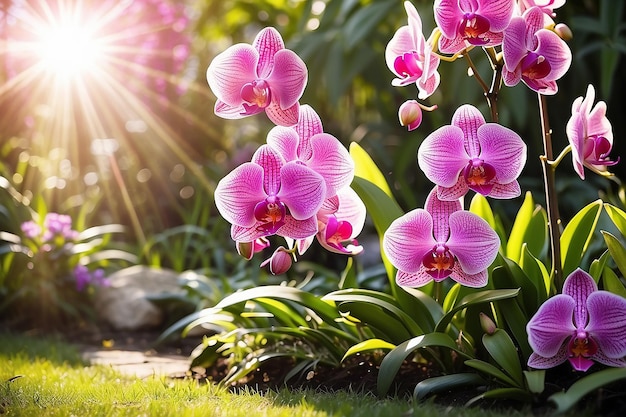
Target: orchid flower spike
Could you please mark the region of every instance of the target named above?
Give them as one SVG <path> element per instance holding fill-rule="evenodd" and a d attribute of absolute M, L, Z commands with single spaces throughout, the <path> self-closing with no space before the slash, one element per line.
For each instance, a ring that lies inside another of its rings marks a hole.
<path fill-rule="evenodd" d="M 306 65 L 292 50 L 285 49 L 282 37 L 276 29 L 269 27 L 260 31 L 252 44 L 237 44 L 230 47 L 215 57 L 207 69 L 207 82 L 217 98 L 214 111 L 216 115 L 228 119 L 238 119 L 264 111 L 275 125 L 292 126 L 298 122 L 299 101 L 304 91 L 308 76 Z"/>
<path fill-rule="evenodd" d="M 556 81 L 566 73 L 570 66 L 572 58 L 571 51 L 563 39 L 553 31 L 544 28 L 544 14 L 539 7 L 533 7 L 525 11 L 523 16 L 513 18 L 505 31 L 502 46 L 504 65 L 502 72 L 504 84 L 511 87 L 522 81 L 531 89 L 541 94 L 548 95 L 557 94 L 558 88 Z"/>
<path fill-rule="evenodd" d="M 577 269 L 568 276 L 564 283 L 562 293 L 550 298 L 542 304 L 536 313 L 527 324 L 527 330 L 529 343 L 534 352 L 529 356 L 528 366 L 539 369 L 546 369 L 554 367 L 568 360 L 575 370 L 586 372 L 595 362 L 614 367 L 626 367 L 626 299 L 620 296 L 607 291 L 598 290 L 596 283 L 590 275 L 581 269 Z"/>
<path fill-rule="evenodd" d="M 426 199 L 425 209 L 415 209 L 393 221 L 385 233 L 383 239 L 383 250 L 390 261 L 397 269 L 396 281 L 400 286 L 421 287 L 433 280 L 439 282 L 448 277 L 466 287 L 484 287 L 488 281 L 487 269 L 496 258 L 500 244 L 499 237 L 486 221 L 474 214 L 463 210 L 460 201 L 443 201 L 438 198 L 434 188 Z"/>
<path fill-rule="evenodd" d="M 503 36 L 502 32 L 506 29 L 513 14 L 515 4 L 514 0 L 476 0 L 470 1 L 448 0 L 435 0 L 434 5 L 434 17 L 442 35 L 439 39 L 439 50 L 444 53 L 456 54 L 469 46 L 495 46 L 502 43 Z"/>
<path fill-rule="evenodd" d="M 496 123 L 486 123 L 480 111 L 472 105 L 467 104 L 458 108 L 452 118 L 452 124 L 439 128 L 426 137 L 418 150 L 418 165 L 429 180 L 438 185 L 438 198 L 444 200 L 455 200 L 466 194 L 469 189 L 491 198 L 512 198 L 521 195 L 521 190 L 517 179 L 526 163 L 526 146 L 522 139 L 513 131 Z"/>
<path fill-rule="evenodd" d="M 432 52 L 432 46 L 428 44 L 422 32 L 422 23 L 418 12 L 410 2 L 405 0 L 404 4 L 408 19 L 408 25 L 400 27 L 389 42 L 385 51 L 385 57 L 388 68 L 398 77 L 391 81 L 393 86 L 403 86 L 415 83 L 419 92 L 417 96 L 421 99 L 425 99 L 434 93 L 440 82 L 440 76 L 437 71 L 440 61 L 437 55 Z"/>
<path fill-rule="evenodd" d="M 566 133 L 572 149 L 572 157 L 574 168 L 581 179 L 585 179 L 584 165 L 596 172 L 602 172 L 608 166 L 613 166 L 619 162 L 619 158 L 615 161 L 610 160 L 608 156 L 612 149 L 613 141 L 613 135 L 611 123 L 606 116 L 606 102 L 600 101 L 594 105 L 595 91 L 593 85 L 588 85 L 585 98 L 579 97 L 572 103 L 572 114 L 566 126 Z"/>
<path fill-rule="evenodd" d="M 257 239 L 276 234 L 295 239 L 302 239 L 316 234 L 318 230 L 316 216 L 323 203 L 326 193 L 325 181 L 318 173 L 295 161 L 287 162 L 277 152 L 267 145 L 262 145 L 254 154 L 251 162 L 244 163 L 236 168 L 219 182 L 214 193 L 215 203 L 221 215 L 231 224 L 231 238 L 237 242 L 255 242 Z M 245 251 L 245 256 L 249 255 L 250 248 Z"/>

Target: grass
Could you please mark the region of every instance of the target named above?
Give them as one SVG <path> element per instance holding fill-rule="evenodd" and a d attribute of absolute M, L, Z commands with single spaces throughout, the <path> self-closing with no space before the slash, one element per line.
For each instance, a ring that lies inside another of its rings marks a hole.
<path fill-rule="evenodd" d="M 467 417 L 528 417 L 533 415 L 531 411 L 525 412 L 509 410 L 503 413 L 475 408 L 447 408 L 428 402 L 418 404 L 409 399 L 379 399 L 372 395 L 344 391 L 331 393 L 308 390 L 287 390 L 258 392 L 246 388 L 235 394 L 215 385 L 188 380 L 161 378 L 140 379 L 124 375 L 106 366 L 90 366 L 81 360 L 80 353 L 73 347 L 55 339 L 36 339 L 25 336 L 0 333 L 0 415 L 7 416 L 160 416 L 189 417 L 193 416 L 262 417 L 337 417 L 341 416 L 368 417 L 454 416 Z"/>

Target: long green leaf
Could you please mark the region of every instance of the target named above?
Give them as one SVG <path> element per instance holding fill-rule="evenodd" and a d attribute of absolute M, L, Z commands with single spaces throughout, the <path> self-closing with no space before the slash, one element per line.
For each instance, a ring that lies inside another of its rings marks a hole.
<path fill-rule="evenodd" d="M 522 369 L 516 347 L 507 332 L 502 329 L 498 329 L 492 334 L 485 333 L 482 338 L 483 344 L 491 356 L 504 371 L 514 379 L 518 387 L 522 388 L 524 384 Z"/>
<path fill-rule="evenodd" d="M 507 374 L 492 364 L 478 359 L 471 359 L 464 362 L 466 365 L 471 367 L 477 370 L 493 377 L 497 379 L 501 382 L 512 387 L 517 387 L 518 383 Z"/>
<path fill-rule="evenodd" d="M 625 212 L 619 208 L 612 205 L 608 203 L 604 203 L 604 208 L 606 212 L 610 218 L 622 235 L 626 237 L 626 212 Z"/>
<path fill-rule="evenodd" d="M 414 396 L 417 400 L 421 400 L 428 395 L 469 385 L 482 385 L 487 382 L 479 375 L 475 373 L 456 373 L 452 374 L 429 378 L 418 383 L 414 390 Z"/>
<path fill-rule="evenodd" d="M 564 277 L 567 276 L 577 268 L 578 268 L 588 246 L 596 227 L 602 208 L 602 200 L 597 200 L 581 209 L 570 221 L 565 228 L 560 240 L 561 248 L 561 252 L 562 272 Z"/>
<path fill-rule="evenodd" d="M 349 146 L 349 151 L 351 156 L 355 163 L 355 176 L 366 180 L 374 185 L 385 193 L 391 200 L 395 202 L 395 200 L 386 180 L 380 170 L 366 151 L 356 142 L 352 142 Z"/>
<path fill-rule="evenodd" d="M 606 244 L 611 256 L 615 262 L 622 275 L 622 276 L 626 276 L 626 249 L 622 243 L 614 236 L 608 232 L 602 231 L 603 236 Z"/>
<path fill-rule="evenodd" d="M 377 381 L 377 391 L 380 396 L 384 396 L 388 391 L 397 373 L 405 359 L 416 350 L 420 348 L 438 346 L 447 348 L 453 350 L 465 358 L 471 358 L 468 354 L 458 349 L 456 342 L 448 335 L 442 333 L 431 333 L 413 338 L 404 342 L 388 353 L 383 359 L 380 365 Z"/>
<path fill-rule="evenodd" d="M 356 354 L 376 350 L 392 350 L 397 346 L 382 339 L 369 339 L 352 346 L 348 349 L 342 359 L 342 362 L 348 357 Z"/>
<path fill-rule="evenodd" d="M 556 405 L 558 413 L 566 412 L 585 396 L 593 391 L 611 383 L 622 379 L 626 379 L 626 368 L 609 368 L 593 373 L 580 379 L 569 387 L 568 391 L 553 394 L 548 399 Z"/>
<path fill-rule="evenodd" d="M 518 388 L 499 388 L 490 390 L 480 395 L 473 398 L 466 403 L 464 407 L 469 407 L 478 401 L 486 399 L 496 399 L 498 400 L 503 399 L 514 400 L 526 403 L 532 401 L 532 394 L 528 391 Z"/>
<path fill-rule="evenodd" d="M 436 326 L 436 332 L 444 332 L 449 323 L 457 312 L 472 305 L 476 305 L 481 303 L 497 301 L 503 299 L 516 297 L 519 292 L 519 288 L 515 289 L 485 290 L 471 294 L 464 297 L 461 302 L 444 315 L 439 321 Z"/>

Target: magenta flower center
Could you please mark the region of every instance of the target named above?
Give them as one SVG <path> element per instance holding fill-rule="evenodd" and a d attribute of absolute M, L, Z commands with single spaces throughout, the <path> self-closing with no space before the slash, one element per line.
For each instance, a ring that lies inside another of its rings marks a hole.
<path fill-rule="evenodd" d="M 615 165 L 619 161 L 612 161 L 607 159 L 612 147 L 612 145 L 606 137 L 598 135 L 594 135 L 586 138 L 583 147 L 583 153 L 585 161 L 595 165 Z"/>
<path fill-rule="evenodd" d="M 534 52 L 529 52 L 523 59 L 521 63 L 522 76 L 531 79 L 542 79 L 546 77 L 551 71 L 551 66 L 547 60 L 543 56 L 538 54 Z"/>
<path fill-rule="evenodd" d="M 402 54 L 404 55 L 397 56 L 394 62 L 394 69 L 399 76 L 403 78 L 407 78 L 416 79 L 422 76 L 423 72 L 422 63 L 418 53 L 414 51 Z"/>
<path fill-rule="evenodd" d="M 285 222 L 286 206 L 275 196 L 270 196 L 266 199 L 256 204 L 254 211 L 255 218 L 262 224 L 257 227 L 257 229 L 268 234 L 274 234 Z"/>
<path fill-rule="evenodd" d="M 445 244 L 438 243 L 432 251 L 426 254 L 422 259 L 422 263 L 427 273 L 433 277 L 435 281 L 441 281 L 450 275 L 455 262 L 454 257 Z"/>
<path fill-rule="evenodd" d="M 251 106 L 257 108 L 264 108 L 268 106 L 271 99 L 271 95 L 270 91 L 269 86 L 266 81 L 262 80 L 257 80 L 250 83 L 245 84 L 241 89 L 241 98 Z"/>
<path fill-rule="evenodd" d="M 568 353 L 570 358 L 588 358 L 594 355 L 598 350 L 598 345 L 594 340 L 587 332 L 583 330 L 579 330 L 570 340 L 568 344 Z"/>
<path fill-rule="evenodd" d="M 488 19 L 480 15 L 473 13 L 465 13 L 463 18 L 459 24 L 458 29 L 459 34 L 472 45 L 483 45 L 488 43 L 489 39 L 485 38 L 484 34 L 488 32 L 490 28 L 490 23 Z"/>
<path fill-rule="evenodd" d="M 491 165 L 478 158 L 473 158 L 468 164 L 464 170 L 463 173 L 464 178 L 469 188 L 486 196 L 490 192 L 493 187 L 493 181 L 496 175 L 495 168 Z"/>

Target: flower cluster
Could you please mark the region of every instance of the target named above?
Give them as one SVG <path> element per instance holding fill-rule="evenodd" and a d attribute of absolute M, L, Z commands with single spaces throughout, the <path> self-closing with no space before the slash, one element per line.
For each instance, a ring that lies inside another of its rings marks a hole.
<path fill-rule="evenodd" d="M 290 267 L 298 252 L 301 256 L 315 239 L 325 248 L 333 252 L 350 255 L 359 253 L 362 249 L 355 239 L 362 229 L 365 219 L 365 205 L 350 187 L 354 174 L 354 163 L 349 154 L 336 137 L 324 132 L 321 119 L 311 106 L 299 103 L 307 82 L 307 69 L 303 61 L 292 50 L 286 49 L 281 36 L 274 28 L 268 27 L 259 32 L 252 44 L 236 44 L 216 56 L 207 69 L 207 81 L 217 98 L 215 114 L 224 118 L 237 119 L 264 112 L 276 126 L 268 132 L 265 144 L 260 146 L 249 161 L 238 166 L 218 183 L 215 193 L 215 203 L 220 213 L 231 225 L 231 237 L 236 243 L 238 252 L 247 259 L 270 246 L 269 237 L 275 235 L 285 238 L 288 247 L 281 246 L 261 265 L 268 265 L 273 274 L 285 273 Z"/>

